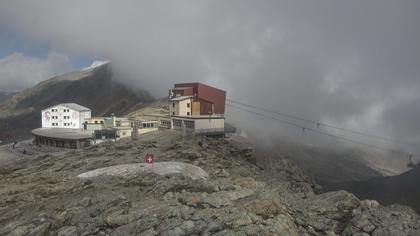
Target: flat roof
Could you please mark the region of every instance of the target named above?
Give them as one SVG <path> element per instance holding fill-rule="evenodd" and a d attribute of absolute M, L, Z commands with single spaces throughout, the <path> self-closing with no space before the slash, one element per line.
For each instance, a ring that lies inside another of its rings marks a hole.
<path fill-rule="evenodd" d="M 32 130 L 32 134 L 37 136 L 41 136 L 43 137 L 59 139 L 74 140 L 87 139 L 92 138 L 92 131 L 88 131 L 80 129 L 55 128 L 40 128 Z"/>
<path fill-rule="evenodd" d="M 80 112 L 83 111 L 90 111 L 92 110 L 88 108 L 75 103 L 64 103 L 60 104 L 57 104 L 53 106 L 51 106 L 42 110 L 43 111 L 50 109 L 53 107 L 59 106 L 63 106 Z"/>
<path fill-rule="evenodd" d="M 172 101 L 179 101 L 191 98 L 194 96 L 178 96 L 180 97 L 176 97 L 169 99 Z"/>

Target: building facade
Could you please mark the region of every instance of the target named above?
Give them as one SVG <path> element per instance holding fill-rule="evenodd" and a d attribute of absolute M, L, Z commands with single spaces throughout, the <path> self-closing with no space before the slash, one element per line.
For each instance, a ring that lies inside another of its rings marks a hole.
<path fill-rule="evenodd" d="M 171 118 L 171 128 L 179 130 L 192 131 L 196 133 L 224 133 L 225 125 L 225 119 L 224 115 L 225 111 L 226 92 L 222 90 L 200 83 L 185 83 L 181 84 L 175 84 L 174 88 L 169 91 L 169 111 Z"/>
<path fill-rule="evenodd" d="M 129 138 L 134 136 L 132 135 L 139 135 L 150 132 L 158 130 L 158 120 L 156 119 L 151 120 L 147 119 L 130 119 L 123 117 L 109 117 L 97 118 L 89 120 L 85 125 L 88 131 L 92 129 L 88 127 L 97 127 L 99 124 L 99 128 L 93 130 L 95 139 L 98 141 L 111 140 L 116 141 L 125 138 Z M 95 123 L 91 122 L 93 121 L 98 121 Z"/>
<path fill-rule="evenodd" d="M 41 111 L 42 121 L 42 128 L 60 128 L 79 129 L 83 129 L 85 120 L 91 118 L 91 110 L 83 106 L 73 103 L 67 103 L 63 104 L 59 104 L 45 109 Z"/>

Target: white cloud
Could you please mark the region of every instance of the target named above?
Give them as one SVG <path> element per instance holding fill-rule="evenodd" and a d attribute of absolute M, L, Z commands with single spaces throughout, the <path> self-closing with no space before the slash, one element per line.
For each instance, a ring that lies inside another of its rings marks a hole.
<path fill-rule="evenodd" d="M 53 52 L 48 54 L 47 58 L 42 59 L 34 57 L 26 56 L 21 53 L 15 53 L 0 59 L 0 92 L 10 92 L 19 91 L 33 86 L 40 82 L 56 75 L 71 71 L 73 68 L 69 59 L 66 55 Z"/>

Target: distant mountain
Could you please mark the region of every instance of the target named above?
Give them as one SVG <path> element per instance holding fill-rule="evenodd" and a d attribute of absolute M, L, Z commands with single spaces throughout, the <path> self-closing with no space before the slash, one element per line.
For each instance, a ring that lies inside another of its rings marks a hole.
<path fill-rule="evenodd" d="M 420 165 L 418 164 L 415 168 L 402 174 L 395 176 L 373 178 L 365 181 L 355 182 L 351 182 L 344 185 L 342 184 L 334 189 L 343 189 L 351 192 L 361 199 L 374 199 L 382 204 L 387 205 L 397 203 L 410 206 L 420 214 L 420 186 L 419 182 L 420 178 Z"/>
<path fill-rule="evenodd" d="M 289 159 L 298 165 L 301 169 L 305 171 L 307 175 L 312 176 L 317 183 L 326 188 L 345 182 L 366 180 L 371 178 L 384 176 L 384 174 L 372 168 L 370 164 L 363 158 L 363 152 L 344 148 L 330 148 L 323 146 L 312 146 L 303 144 L 282 138 L 274 139 L 272 145 L 261 144 L 256 146 L 258 147 L 269 155 L 275 155 Z"/>
<path fill-rule="evenodd" d="M 56 104 L 73 102 L 91 108 L 93 116 L 100 116 L 114 114 L 119 115 L 126 114 L 133 106 L 140 107 L 144 104 L 155 100 L 147 91 L 141 90 L 135 91 L 124 86 L 116 82 L 112 79 L 112 72 L 110 63 L 106 63 L 100 65 L 54 77 L 40 83 L 34 87 L 18 93 L 3 100 L 0 100 L 0 140 L 10 133 L 13 140 L 22 140 L 30 137 L 30 131 L 35 128 L 41 126 L 40 111 L 43 109 Z"/>
<path fill-rule="evenodd" d="M 8 98 L 14 95 L 14 93 L 12 93 L 0 92 L 0 103 L 7 99 Z"/>

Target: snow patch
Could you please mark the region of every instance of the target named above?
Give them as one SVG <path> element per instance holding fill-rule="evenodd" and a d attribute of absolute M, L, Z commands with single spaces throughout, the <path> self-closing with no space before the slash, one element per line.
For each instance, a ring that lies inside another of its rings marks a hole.
<path fill-rule="evenodd" d="M 99 67 L 105 64 L 107 64 L 111 61 L 95 61 L 88 67 L 83 68 L 83 70 L 88 70 Z"/>
<path fill-rule="evenodd" d="M 79 178 L 91 178 L 103 176 L 125 177 L 126 178 L 134 177 L 137 173 L 146 172 L 153 173 L 164 176 L 170 174 L 181 174 L 194 180 L 199 179 L 205 179 L 209 178 L 208 174 L 201 168 L 197 166 L 186 163 L 180 162 L 157 162 L 153 164 L 137 163 L 118 165 L 102 168 L 97 169 L 83 173 L 78 175 Z"/>

